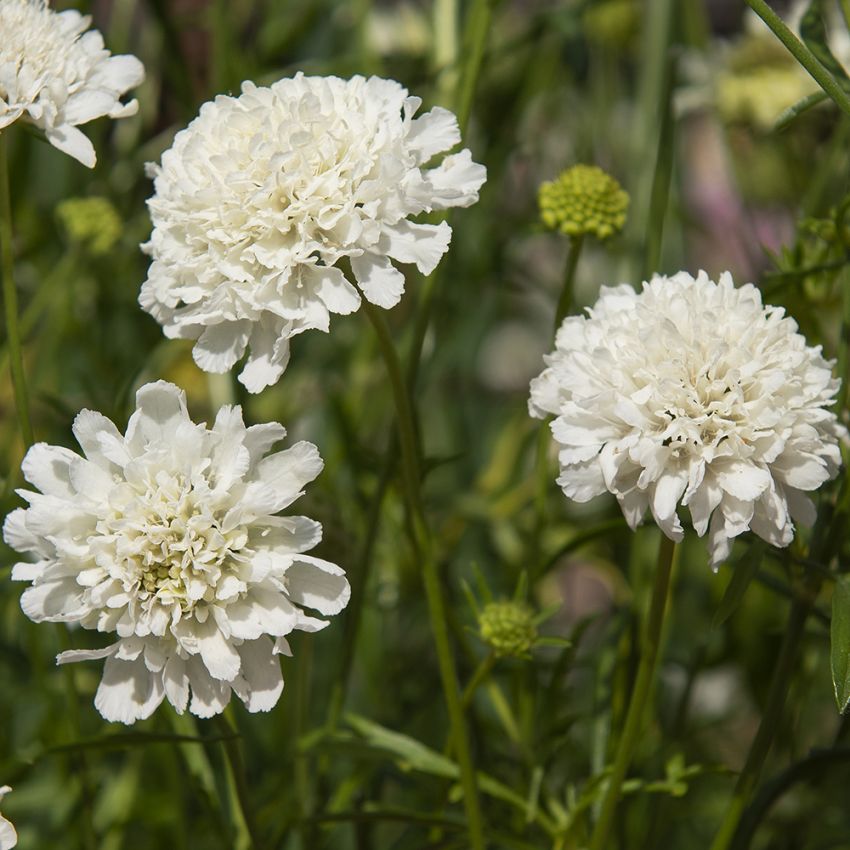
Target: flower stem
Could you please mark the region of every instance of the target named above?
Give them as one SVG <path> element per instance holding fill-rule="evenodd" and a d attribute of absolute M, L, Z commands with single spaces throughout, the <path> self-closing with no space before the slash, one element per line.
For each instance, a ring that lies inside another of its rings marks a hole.
<path fill-rule="evenodd" d="M 711 850 L 726 850 L 731 847 L 741 818 L 755 788 L 778 728 L 787 695 L 801 647 L 805 624 L 822 580 L 813 574 L 805 590 L 796 594 L 792 603 L 788 622 L 771 682 L 763 715 L 743 769 L 737 781 L 721 827 L 711 846 Z"/>
<path fill-rule="evenodd" d="M 463 53 L 467 56 L 460 77 L 456 98 L 456 113 L 461 134 L 465 134 L 471 114 L 472 104 L 486 46 L 495 0 L 475 0 L 469 12 L 465 28 Z"/>
<path fill-rule="evenodd" d="M 583 235 L 578 235 L 570 238 L 563 284 L 557 307 L 554 327 L 556 332 L 571 309 L 573 301 L 574 281 L 579 258 L 583 244 Z"/>
<path fill-rule="evenodd" d="M 803 42 L 792 32 L 782 20 L 764 0 L 745 0 L 751 9 L 760 17 L 798 62 L 845 114 L 850 115 L 850 97 Z"/>
<path fill-rule="evenodd" d="M 459 766 L 471 850 L 485 850 L 484 828 L 475 775 L 455 665 L 451 650 L 446 612 L 441 590 L 434 544 L 423 509 L 420 488 L 421 479 L 418 445 L 413 409 L 404 376 L 389 329 L 379 311 L 363 297 L 363 307 L 375 331 L 391 384 L 396 408 L 397 426 L 402 464 L 402 476 L 411 527 L 411 542 L 422 572 L 443 690 L 448 712 L 453 743 Z"/>
<path fill-rule="evenodd" d="M 17 293 L 15 288 L 12 240 L 12 212 L 8 165 L 8 129 L 0 131 L 0 249 L 2 253 L 3 298 L 12 381 L 21 434 L 27 448 L 33 444 L 34 440 L 30 417 L 28 398 L 18 324 L 18 314 Z"/>
<path fill-rule="evenodd" d="M 258 837 L 259 833 L 251 803 L 251 797 L 246 778 L 244 763 L 236 726 L 225 713 L 214 717 L 215 724 L 219 726 L 222 739 L 222 744 L 227 760 L 245 828 L 250 838 L 252 850 L 265 850 Z"/>
<path fill-rule="evenodd" d="M 675 547 L 675 543 L 662 535 L 655 574 L 650 606 L 641 648 L 641 656 L 634 688 L 632 692 L 623 730 L 618 746 L 612 771 L 603 800 L 601 810 L 592 835 L 590 850 L 608 850 L 610 833 L 621 790 L 639 735 L 645 706 L 652 686 L 669 593 Z"/>

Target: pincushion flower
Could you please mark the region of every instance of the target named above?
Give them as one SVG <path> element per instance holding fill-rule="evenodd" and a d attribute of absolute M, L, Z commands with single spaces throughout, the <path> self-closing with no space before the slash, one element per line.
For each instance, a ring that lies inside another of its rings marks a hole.
<path fill-rule="evenodd" d="M 403 294 L 404 276 L 393 263 L 415 264 L 422 274 L 431 274 L 450 244 L 450 225 L 411 222 L 411 215 L 474 204 L 487 173 L 465 149 L 428 168 L 432 157 L 459 144 L 460 134 L 455 116 L 439 106 L 415 119 L 420 102 L 395 81 L 376 78 L 307 77 L 299 74 L 264 88 L 245 81 L 240 97 L 220 96 L 208 103 L 151 170 L 156 192 L 148 202 L 154 230 L 145 248 L 153 260 L 138 300 L 163 326 L 166 336 L 198 340 L 193 349 L 196 363 L 207 372 L 227 372 L 250 349 L 240 380 L 253 393 L 278 381 L 289 359 L 289 338 L 308 329 L 329 330 L 330 313 L 349 314 L 358 309 L 362 295 L 381 308 L 392 308 Z"/>
<path fill-rule="evenodd" d="M 10 850 L 17 845 L 17 834 L 13 825 L 0 814 L 0 850 Z M 9 786 L 2 786 L 0 789 L 0 801 L 2 801 L 3 797 L 12 790 Z"/>
<path fill-rule="evenodd" d="M 142 63 L 132 55 L 113 56 L 105 49 L 102 35 L 96 30 L 87 31 L 91 19 L 74 10 L 57 13 L 48 8 L 46 0 L 0 0 L 0 131 L 17 120 L 25 121 L 41 129 L 50 143 L 88 167 L 95 166 L 96 156 L 92 143 L 77 127 L 99 117 L 122 118 L 133 114 L 139 109 L 136 100 L 123 104 L 120 99 L 129 90 L 142 82 L 145 73 Z"/>
<path fill-rule="evenodd" d="M 841 462 L 839 443 L 847 434 L 830 409 L 839 386 L 819 347 L 810 347 L 781 308 L 762 305 L 760 292 L 750 283 L 736 289 L 728 272 L 715 283 L 702 271 L 696 278 L 682 271 L 672 277 L 654 276 L 639 293 L 629 286 L 604 287 L 596 304 L 582 317 L 567 317 L 557 333 L 555 351 L 546 358 L 547 368 L 532 382 L 529 409 L 533 417 L 555 416 L 550 428 L 559 447 L 560 485 L 567 497 L 583 503 L 607 491 L 615 495 L 630 527 L 636 528 L 648 509 L 666 536 L 677 541 L 684 535 L 676 506 L 688 506 L 695 531 L 706 535 L 713 567 L 728 557 L 732 539 L 749 529 L 774 546 L 788 546 L 794 535 L 794 520 L 811 525 L 816 515 L 808 493 L 836 475 Z"/>
<path fill-rule="evenodd" d="M 290 654 L 286 636 L 294 630 L 315 631 L 328 624 L 304 612 L 302 605 L 326 616 L 338 613 L 347 603 L 350 591 L 342 570 L 334 564 L 305 554 L 321 540 L 321 525 L 303 516 L 280 516 L 319 473 L 323 463 L 314 445 L 304 442 L 268 455 L 270 448 L 286 434 L 276 422 L 245 428 L 239 407 L 222 407 L 211 430 L 189 419 L 183 392 L 167 382 L 142 386 L 124 436 L 102 414 L 83 409 L 72 428 L 84 455 L 42 443 L 32 446 L 23 462 L 24 475 L 40 492 L 18 491 L 30 503 L 7 516 L 3 536 L 12 549 L 33 554 L 37 562 L 15 564 L 12 579 L 33 582 L 22 596 L 22 610 L 34 621 L 60 621 L 115 635 L 118 639 L 102 649 L 62 652 L 59 663 L 102 658 L 107 659 L 94 704 L 106 719 L 129 724 L 149 716 L 166 697 L 179 713 L 186 709 L 203 718 L 221 712 L 234 691 L 251 712 L 271 710 L 284 687 L 277 654 Z"/>

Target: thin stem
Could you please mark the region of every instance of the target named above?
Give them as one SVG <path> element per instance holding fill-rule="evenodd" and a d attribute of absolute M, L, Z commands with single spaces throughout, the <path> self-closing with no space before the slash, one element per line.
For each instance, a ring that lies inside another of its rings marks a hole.
<path fill-rule="evenodd" d="M 345 702 L 351 676 L 351 671 L 355 655 L 355 650 L 363 609 L 375 544 L 377 538 L 383 501 L 396 464 L 397 444 L 393 440 L 373 498 L 367 522 L 367 530 L 361 550 L 351 575 L 351 596 L 345 615 L 339 671 L 336 677 L 329 702 L 328 719 L 328 726 L 331 731 L 337 728 Z"/>
<path fill-rule="evenodd" d="M 83 809 L 82 828 L 83 846 L 88 850 L 95 850 L 97 843 L 93 822 L 93 794 L 87 754 L 83 749 L 71 757 L 79 777 Z M 67 664 L 62 666 L 67 698 L 66 710 L 73 736 L 79 741 L 82 737 L 79 700 L 76 689 L 73 665 Z M 63 650 L 71 649 L 68 627 L 65 623 L 56 623 L 55 625 L 60 644 Z"/>
<path fill-rule="evenodd" d="M 791 30 L 764 0 L 745 0 L 751 9 L 760 17 L 798 62 L 820 86 L 844 113 L 850 115 L 850 98 L 828 71 L 820 63 L 815 56 Z"/>
<path fill-rule="evenodd" d="M 650 606 L 641 648 L 641 656 L 636 679 L 632 693 L 622 734 L 598 819 L 593 832 L 589 850 L 608 850 L 610 833 L 623 782 L 631 762 L 632 756 L 639 737 L 645 706 L 652 686 L 670 587 L 675 543 L 662 535 L 655 574 Z"/>
<path fill-rule="evenodd" d="M 221 714 L 214 718 L 215 723 L 220 727 L 222 738 L 221 742 L 228 762 L 241 814 L 250 839 L 252 850 L 264 850 L 264 846 L 259 839 L 259 831 L 256 823 L 252 806 L 250 791 L 247 784 L 244 762 L 238 737 L 233 736 L 239 734 L 234 724 L 226 714 Z"/>
<path fill-rule="evenodd" d="M 423 509 L 420 489 L 421 479 L 418 447 L 413 409 L 404 376 L 391 335 L 382 315 L 363 297 L 363 307 L 375 331 L 391 384 L 396 410 L 404 489 L 410 517 L 411 542 L 422 573 L 442 684 L 449 717 L 452 739 L 458 762 L 470 840 L 473 850 L 485 850 L 483 820 L 455 665 L 451 649 L 447 617 L 439 577 L 433 539 Z"/>
<path fill-rule="evenodd" d="M 495 653 L 490 652 L 479 664 L 470 680 L 464 690 L 462 696 L 462 706 L 466 711 L 471 704 L 476 692 L 478 688 L 487 678 L 495 665 L 496 659 Z"/>
<path fill-rule="evenodd" d="M 2 253 L 3 296 L 8 347 L 15 401 L 22 438 L 27 448 L 33 444 L 34 439 L 29 410 L 29 405 L 18 324 L 18 313 L 17 294 L 14 281 L 14 270 L 12 240 L 12 211 L 9 181 L 7 129 L 0 132 L 0 246 Z"/>
<path fill-rule="evenodd" d="M 763 716 L 747 757 L 746 763 L 737 781 L 732 798 L 719 831 L 710 850 L 726 850 L 731 846 L 744 811 L 751 798 L 777 731 L 798 657 L 800 652 L 805 625 L 820 584 L 820 579 L 812 575 L 809 580 L 808 589 L 796 595 L 792 603 L 789 618 L 770 686 Z"/>
<path fill-rule="evenodd" d="M 486 46 L 495 0 L 475 0 L 469 13 L 464 34 L 464 51 L 466 58 L 461 75 L 456 96 L 456 112 L 461 135 L 465 134 L 471 114 L 472 104 Z"/>
<path fill-rule="evenodd" d="M 563 284 L 556 311 L 555 324 L 554 328 L 556 333 L 573 305 L 574 283 L 575 275 L 583 243 L 583 235 L 570 237 Z"/>

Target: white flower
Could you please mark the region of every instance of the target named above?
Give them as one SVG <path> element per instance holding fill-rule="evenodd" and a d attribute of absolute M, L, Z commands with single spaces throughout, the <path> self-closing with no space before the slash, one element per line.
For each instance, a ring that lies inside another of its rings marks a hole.
<path fill-rule="evenodd" d="M 89 167 L 95 166 L 96 156 L 92 144 L 77 126 L 102 116 L 121 118 L 134 114 L 139 106 L 135 100 L 123 104 L 120 99 L 127 91 L 142 82 L 145 72 L 140 61 L 132 55 L 110 56 L 97 29 L 86 32 L 91 20 L 72 9 L 57 14 L 48 7 L 46 0 L 0 0 L 0 130 L 19 119 L 30 123 L 43 130 L 48 140 L 56 147 Z"/>
<path fill-rule="evenodd" d="M 0 814 L 0 850 L 10 850 L 17 845 L 17 834 L 12 824 Z M 0 801 L 2 801 L 3 797 L 12 790 L 9 786 L 2 786 L 0 789 Z"/>
<path fill-rule="evenodd" d="M 530 413 L 537 417 L 555 416 L 551 429 L 559 448 L 561 475 L 558 482 L 567 496 L 582 503 L 607 490 L 616 496 L 630 528 L 636 528 L 648 507 L 658 525 L 671 540 L 683 538 L 676 504 L 688 506 L 694 527 L 701 537 L 708 531 L 712 566 L 728 557 L 732 538 L 749 530 L 776 546 L 788 546 L 794 535 L 793 519 L 810 525 L 816 516 L 812 501 L 805 495 L 836 475 L 841 462 L 838 441 L 847 435 L 829 408 L 839 387 L 818 347 L 810 347 L 781 308 L 763 306 L 760 293 L 751 283 L 736 289 L 728 272 L 716 284 L 702 271 L 696 279 L 682 271 L 671 277 L 655 276 L 638 294 L 628 284 L 604 289 L 587 317 L 567 317 L 558 332 L 555 351 L 546 358 L 547 368 L 531 383 Z"/>
<path fill-rule="evenodd" d="M 195 339 L 194 360 L 207 372 L 227 372 L 249 347 L 250 353 L 239 380 L 253 393 L 278 381 L 289 359 L 289 338 L 308 329 L 329 330 L 329 313 L 348 314 L 358 309 L 361 298 L 341 260 L 348 257 L 351 273 L 368 301 L 388 309 L 403 295 L 404 275 L 391 263 L 414 263 L 423 274 L 430 274 L 448 248 L 452 229 L 444 222 L 437 225 L 410 222 L 411 215 L 475 203 L 487 172 L 466 150 L 445 157 L 438 166 L 426 168 L 433 156 L 460 143 L 460 135 L 455 115 L 438 107 L 414 120 L 420 102 L 395 81 L 376 78 L 305 77 L 301 73 L 264 88 L 245 81 L 239 98 L 221 96 L 203 106 L 198 117 L 176 137 L 159 166 L 150 166 L 156 192 L 148 202 L 153 224 L 151 240 L 143 247 L 154 259 L 138 300 L 163 325 L 166 336 Z"/>
<path fill-rule="evenodd" d="M 334 564 L 303 554 L 320 542 L 322 526 L 307 517 L 277 515 L 301 496 L 304 485 L 318 476 L 323 464 L 314 445 L 301 441 L 285 451 L 266 454 L 286 433 L 276 422 L 245 428 L 239 407 L 222 407 L 211 430 L 190 420 L 182 390 L 163 381 L 141 387 L 125 436 L 103 415 L 86 409 L 78 414 L 72 430 L 86 457 L 65 448 L 38 443 L 29 450 L 22 465 L 24 475 L 41 493 L 19 491 L 30 505 L 7 516 L 3 536 L 10 547 L 35 555 L 37 563 L 16 563 L 12 579 L 33 581 L 22 597 L 22 609 L 34 621 L 61 621 L 117 635 L 117 641 L 103 649 L 62 652 L 59 663 L 107 658 L 94 704 L 106 719 L 130 723 L 149 716 L 166 696 L 179 713 L 187 707 L 191 687 L 191 712 L 204 718 L 223 711 L 233 690 L 251 712 L 271 710 L 284 687 L 277 654 L 290 654 L 285 636 L 295 629 L 314 632 L 328 623 L 305 614 L 302 605 L 326 615 L 337 614 L 347 603 L 350 591 L 342 570 Z"/>

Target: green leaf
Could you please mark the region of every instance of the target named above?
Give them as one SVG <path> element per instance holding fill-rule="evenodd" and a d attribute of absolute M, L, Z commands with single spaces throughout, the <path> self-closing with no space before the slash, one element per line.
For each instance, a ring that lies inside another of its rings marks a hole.
<path fill-rule="evenodd" d="M 782 130 L 791 123 L 800 115 L 817 105 L 827 100 L 828 96 L 824 91 L 817 91 L 803 98 L 796 103 L 785 109 L 777 118 L 773 126 L 774 131 Z"/>
<path fill-rule="evenodd" d="M 846 711 L 850 702 L 850 575 L 842 575 L 837 580 L 833 593 L 831 631 L 831 665 L 837 707 L 842 714 Z"/>
<path fill-rule="evenodd" d="M 823 12 L 823 0 L 811 0 L 807 9 L 800 23 L 800 32 L 802 40 L 816 58 L 844 89 L 850 89 L 850 79 L 842 65 L 834 57 L 828 45 L 826 29 Z"/>
<path fill-rule="evenodd" d="M 404 770 L 416 770 L 433 775 L 454 779 L 460 775 L 455 762 L 408 736 L 388 729 L 361 716 L 350 714 L 345 717 L 349 725 L 372 745 L 395 756 L 400 767 Z"/>
<path fill-rule="evenodd" d="M 732 567 L 732 575 L 713 618 L 712 627 L 718 627 L 728 619 L 740 604 L 747 588 L 757 573 L 761 563 L 765 547 L 759 542 L 754 542 L 737 562 Z"/>

